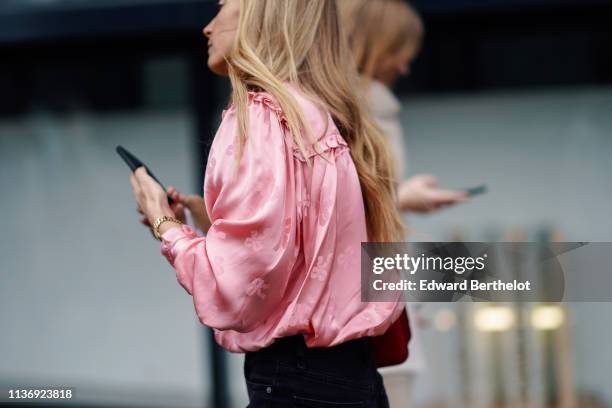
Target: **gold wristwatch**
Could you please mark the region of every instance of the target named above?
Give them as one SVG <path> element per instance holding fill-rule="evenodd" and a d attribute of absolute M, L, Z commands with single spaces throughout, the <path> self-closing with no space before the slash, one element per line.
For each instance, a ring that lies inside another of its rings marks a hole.
<path fill-rule="evenodd" d="M 181 225 L 185 224 L 183 222 L 173 217 L 167 216 L 163 216 L 156 219 L 153 226 L 153 234 L 156 239 L 161 241 L 161 235 L 160 237 L 159 229 L 162 223 L 168 221 L 176 223 L 180 225 Z"/>

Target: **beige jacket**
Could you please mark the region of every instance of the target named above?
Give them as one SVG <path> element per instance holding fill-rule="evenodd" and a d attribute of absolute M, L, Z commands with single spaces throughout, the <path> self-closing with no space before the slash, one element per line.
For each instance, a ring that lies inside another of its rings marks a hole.
<path fill-rule="evenodd" d="M 368 93 L 370 109 L 373 116 L 376 122 L 381 128 L 389 141 L 394 154 L 394 158 L 396 165 L 396 173 L 399 180 L 405 178 L 405 173 L 406 169 L 405 160 L 406 152 L 400 118 L 401 105 L 399 101 L 391 91 L 383 84 L 375 80 L 371 80 L 369 86 Z"/>
<path fill-rule="evenodd" d="M 371 80 L 368 91 L 370 109 L 374 119 L 388 139 L 393 151 L 398 181 L 406 178 L 406 151 L 400 118 L 401 104 L 392 92 L 383 84 L 375 80 Z M 425 368 L 425 359 L 421 336 L 421 331 L 415 322 L 417 311 L 413 304 L 407 303 L 408 314 L 411 318 L 411 324 L 412 338 L 409 344 L 409 357 L 407 361 L 400 365 L 382 368 L 380 372 L 384 375 L 397 374 L 412 374 L 422 372 Z"/>

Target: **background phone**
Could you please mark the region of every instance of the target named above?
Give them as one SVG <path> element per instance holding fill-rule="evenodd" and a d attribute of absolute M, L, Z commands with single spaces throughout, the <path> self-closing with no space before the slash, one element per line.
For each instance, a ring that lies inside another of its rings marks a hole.
<path fill-rule="evenodd" d="M 465 191 L 470 195 L 468 196 L 473 196 L 485 193 L 487 190 L 487 186 L 485 185 L 481 185 L 474 187 L 465 189 L 464 191 Z"/>
<path fill-rule="evenodd" d="M 163 184 L 159 181 L 144 163 L 137 158 L 131 153 L 121 146 L 119 144 L 116 148 L 117 152 L 130 168 L 133 173 L 138 167 L 144 167 L 148 174 L 162 187 L 165 192 L 166 190 Z M 172 205 L 173 201 L 172 198 L 168 196 L 168 203 Z"/>

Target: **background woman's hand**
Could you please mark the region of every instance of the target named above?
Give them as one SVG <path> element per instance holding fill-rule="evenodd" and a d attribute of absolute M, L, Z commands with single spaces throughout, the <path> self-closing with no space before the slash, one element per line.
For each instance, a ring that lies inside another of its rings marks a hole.
<path fill-rule="evenodd" d="M 438 181 L 433 175 L 417 175 L 401 183 L 398 189 L 398 202 L 399 208 L 403 211 L 411 211 L 425 213 L 440 209 L 461 202 L 469 200 L 469 194 L 464 191 L 459 191 L 443 190 L 438 188 Z"/>

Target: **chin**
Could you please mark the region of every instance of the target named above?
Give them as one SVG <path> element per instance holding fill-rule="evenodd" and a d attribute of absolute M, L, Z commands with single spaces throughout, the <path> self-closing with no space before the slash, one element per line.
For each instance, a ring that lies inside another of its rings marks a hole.
<path fill-rule="evenodd" d="M 209 69 L 214 73 L 221 76 L 227 76 L 227 66 L 225 60 L 212 57 L 209 57 L 207 63 Z"/>

